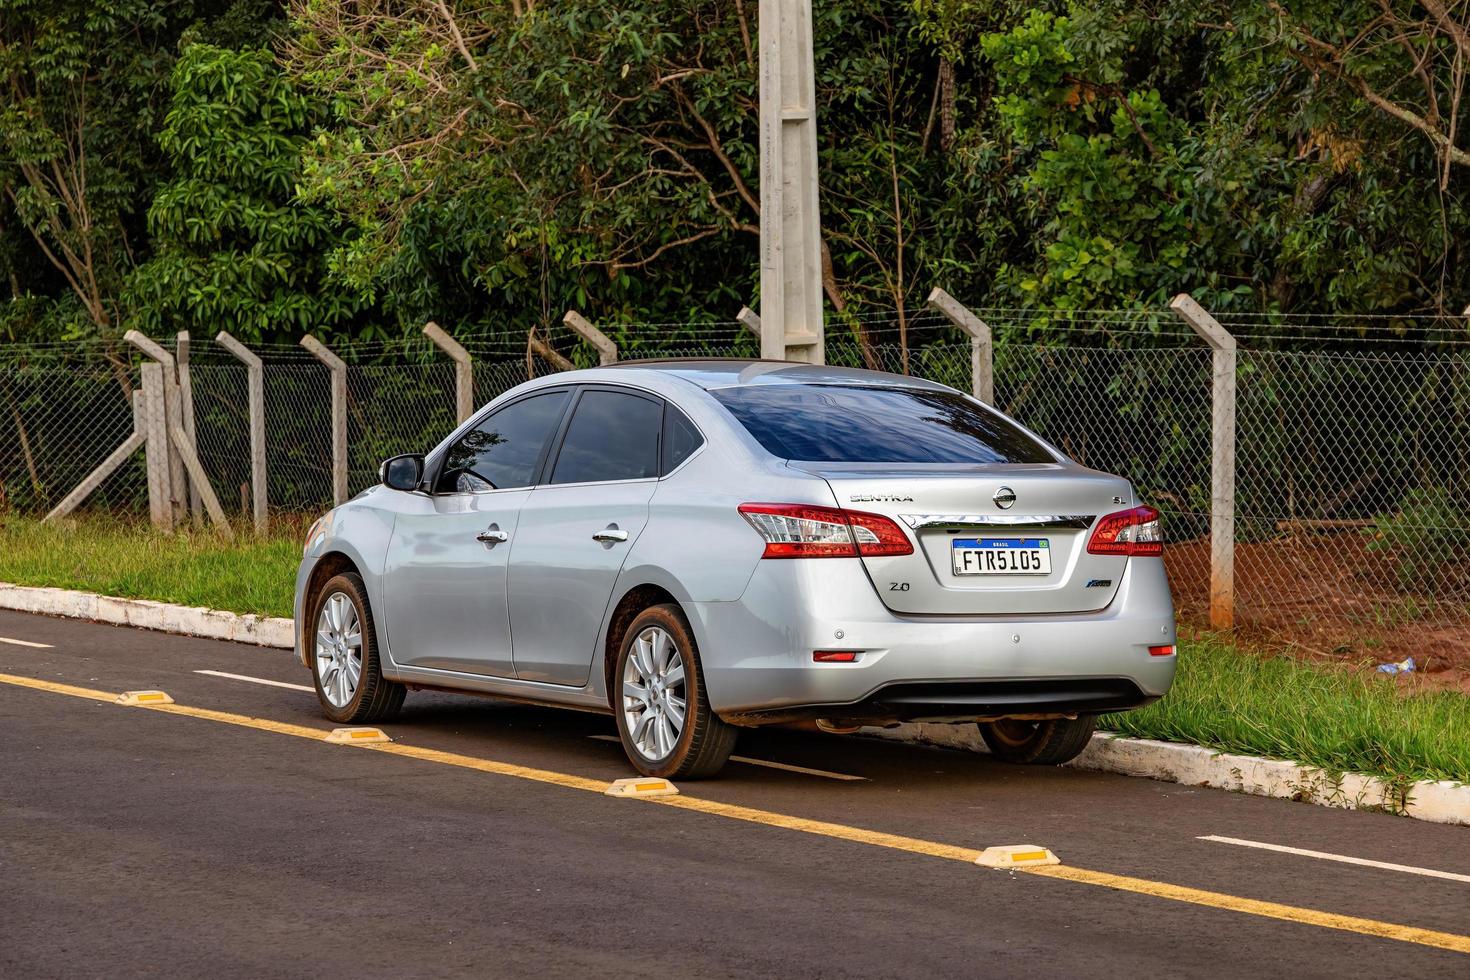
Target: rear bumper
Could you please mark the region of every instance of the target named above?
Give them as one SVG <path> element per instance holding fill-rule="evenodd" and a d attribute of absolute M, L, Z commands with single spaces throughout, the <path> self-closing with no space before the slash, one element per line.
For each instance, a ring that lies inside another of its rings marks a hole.
<path fill-rule="evenodd" d="M 1158 699 L 1141 691 L 1135 682 L 1126 678 L 902 682 L 887 685 L 856 703 L 790 706 L 751 711 L 726 713 L 729 720 L 744 724 L 767 724 L 822 719 L 842 724 L 874 724 L 897 721 L 970 721 L 1002 718 L 1067 716 L 1136 709 Z"/>
<path fill-rule="evenodd" d="M 861 720 L 951 720 L 1036 714 L 1055 715 L 1124 710 L 1146 704 L 1168 692 L 1177 658 L 1151 656 L 1148 647 L 1175 643 L 1173 608 L 1161 559 L 1130 559 L 1112 603 L 1101 612 L 1004 617 L 900 616 L 883 607 L 858 560 L 762 561 L 740 601 L 690 604 L 711 706 L 729 722 L 759 724 L 816 717 Z M 854 663 L 814 663 L 812 651 L 856 651 Z"/>

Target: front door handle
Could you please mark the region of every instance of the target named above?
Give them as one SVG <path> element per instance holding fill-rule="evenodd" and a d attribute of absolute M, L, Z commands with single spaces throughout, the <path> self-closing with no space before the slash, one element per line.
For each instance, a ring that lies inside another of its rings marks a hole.
<path fill-rule="evenodd" d="M 476 535 L 476 539 L 481 542 L 489 544 L 503 543 L 508 540 L 508 533 L 499 529 L 497 525 L 493 524 L 488 528 L 480 532 Z"/>
<path fill-rule="evenodd" d="M 607 529 L 597 532 L 592 535 L 592 540 L 602 543 L 624 542 L 628 539 L 628 532 L 617 528 L 616 525 L 610 525 Z"/>

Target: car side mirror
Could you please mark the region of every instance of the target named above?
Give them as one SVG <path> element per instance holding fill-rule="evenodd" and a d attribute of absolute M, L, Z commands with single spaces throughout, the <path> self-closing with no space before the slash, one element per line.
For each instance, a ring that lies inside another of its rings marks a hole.
<path fill-rule="evenodd" d="M 404 454 L 388 458 L 379 467 L 379 479 L 382 484 L 392 489 L 403 491 L 413 491 L 418 489 L 423 478 L 424 454 Z"/>

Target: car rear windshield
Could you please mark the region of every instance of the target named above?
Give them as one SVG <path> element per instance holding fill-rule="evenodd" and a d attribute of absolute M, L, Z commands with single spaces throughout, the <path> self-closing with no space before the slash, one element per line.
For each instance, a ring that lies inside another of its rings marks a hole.
<path fill-rule="evenodd" d="M 854 463 L 1020 463 L 1053 462 L 1055 457 L 1037 441 L 1003 417 L 953 392 L 870 386 L 794 384 L 724 388 L 711 392 L 769 453 L 788 460 Z"/>

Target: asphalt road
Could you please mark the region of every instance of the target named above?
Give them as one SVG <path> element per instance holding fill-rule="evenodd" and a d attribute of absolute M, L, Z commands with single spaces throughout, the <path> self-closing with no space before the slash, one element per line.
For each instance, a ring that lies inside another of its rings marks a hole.
<path fill-rule="evenodd" d="M 387 751 L 325 744 L 314 736 L 330 730 L 311 692 L 198 672 L 215 671 L 305 687 L 311 679 L 288 652 L 0 612 L 0 977 L 165 976 L 255 977 L 572 976 L 944 977 L 1003 976 L 1470 976 L 1470 830 L 1075 770 L 1006 767 L 982 756 L 848 737 L 765 730 L 742 736 L 740 756 L 814 771 L 734 763 L 718 781 L 684 784 L 678 805 L 604 797 L 595 788 L 630 774 L 607 717 L 463 697 L 411 693 Z M 1064 878 L 977 868 L 964 855 L 992 844 L 1044 844 L 1062 857 Z M 1461 875 L 1445 878 L 1202 840 L 1206 835 L 1235 838 Z M 168 691 L 183 712 L 120 707 L 103 698 L 138 688 Z"/>

